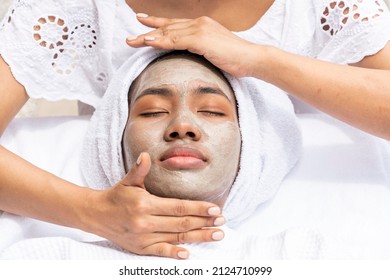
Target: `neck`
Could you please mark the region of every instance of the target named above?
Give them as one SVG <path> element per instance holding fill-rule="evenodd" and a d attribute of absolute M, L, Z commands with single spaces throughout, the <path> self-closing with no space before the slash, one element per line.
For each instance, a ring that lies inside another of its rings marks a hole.
<path fill-rule="evenodd" d="M 231 0 L 184 0 L 186 1 L 178 0 L 145 0 L 141 1 L 133 0 L 126 0 L 126 2 L 135 13 L 144 13 L 160 17 L 173 18 L 184 18 L 193 19 L 202 16 L 207 16 L 214 19 L 227 28 L 232 31 L 242 31 L 251 28 L 268 10 L 275 0 L 245 0 L 241 1 Z"/>
<path fill-rule="evenodd" d="M 157 16 L 165 17 L 170 18 L 196 18 L 202 16 L 210 16 L 211 18 L 212 11 L 220 7 L 227 2 L 230 2 L 231 0 L 224 1 L 212 0 L 214 1 L 196 0 L 188 0 L 184 1 L 178 0 L 166 0 L 162 1 L 158 0 L 145 0 L 141 1 L 133 0 L 126 0 L 127 4 L 136 12 L 141 12 Z"/>

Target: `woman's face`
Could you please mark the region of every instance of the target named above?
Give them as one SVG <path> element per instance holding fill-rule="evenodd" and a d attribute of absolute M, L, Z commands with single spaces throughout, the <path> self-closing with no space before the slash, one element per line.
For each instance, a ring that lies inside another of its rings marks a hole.
<path fill-rule="evenodd" d="M 124 160 L 127 169 L 135 162 L 141 152 L 147 152 L 151 155 L 152 165 L 150 172 L 145 179 L 146 189 L 151 193 L 158 196 L 197 200 L 205 200 L 215 202 L 222 206 L 235 179 L 239 166 L 241 139 L 236 109 L 235 97 L 229 84 L 221 75 L 201 62 L 194 58 L 183 56 L 174 56 L 156 62 L 148 67 L 137 79 L 132 89 L 128 120 L 123 137 Z"/>

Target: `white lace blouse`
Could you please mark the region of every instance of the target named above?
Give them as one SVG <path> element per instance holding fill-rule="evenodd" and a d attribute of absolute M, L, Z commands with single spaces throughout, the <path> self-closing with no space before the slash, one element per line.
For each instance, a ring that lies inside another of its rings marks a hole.
<path fill-rule="evenodd" d="M 138 50 L 126 46 L 125 37 L 139 34 L 149 30 L 137 21 L 134 12 L 126 5 L 125 0 L 68 0 L 64 1 L 46 0 L 15 0 L 0 25 L 0 54 L 10 66 L 15 77 L 26 89 L 31 98 L 44 98 L 50 100 L 75 99 L 96 107 L 113 74 L 126 59 Z M 366 56 L 378 52 L 390 39 L 390 14 L 385 3 L 381 0 L 276 0 L 263 17 L 251 29 L 236 34 L 255 43 L 272 45 L 290 52 L 343 64 L 357 62 Z"/>

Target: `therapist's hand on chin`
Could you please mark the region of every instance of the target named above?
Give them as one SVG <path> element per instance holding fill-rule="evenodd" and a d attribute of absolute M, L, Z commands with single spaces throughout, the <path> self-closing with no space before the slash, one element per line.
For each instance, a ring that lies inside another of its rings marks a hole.
<path fill-rule="evenodd" d="M 123 248 L 133 253 L 141 255 L 149 255 L 182 259 L 188 258 L 189 252 L 184 248 L 177 246 L 177 244 L 184 243 L 219 241 L 225 236 L 222 230 L 211 227 L 223 225 L 224 219 L 220 214 L 220 209 L 217 205 L 207 202 L 179 200 L 179 199 L 162 198 L 152 195 L 145 190 L 144 179 L 151 167 L 151 160 L 149 154 L 143 152 L 137 162 L 140 164 L 134 164 L 128 174 L 116 185 L 112 189 L 103 191 L 93 191 L 90 196 L 88 204 L 90 205 L 89 222 L 94 221 L 94 225 L 90 225 L 88 230 L 112 241 Z"/>
<path fill-rule="evenodd" d="M 253 72 L 256 67 L 255 59 L 259 54 L 259 45 L 254 44 L 242 39 L 211 18 L 207 17 L 201 17 L 193 20 L 183 19 L 171 19 L 148 16 L 144 14 L 137 14 L 137 18 L 142 24 L 155 29 L 151 32 L 134 37 L 129 36 L 126 40 L 127 44 L 132 47 L 142 47 L 149 46 L 162 49 L 175 50 L 186 50 L 203 56 L 217 67 L 234 76 L 238 77 L 253 76 Z"/>

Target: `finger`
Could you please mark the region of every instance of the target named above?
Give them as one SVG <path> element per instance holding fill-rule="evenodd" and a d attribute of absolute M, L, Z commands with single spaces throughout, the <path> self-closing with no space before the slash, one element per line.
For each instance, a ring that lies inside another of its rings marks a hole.
<path fill-rule="evenodd" d="M 225 224 L 225 220 L 223 216 L 211 217 L 183 216 L 185 217 L 172 217 L 152 216 L 147 224 L 150 228 L 146 229 L 150 232 L 158 232 L 173 233 L 186 232 L 207 227 L 217 227 L 221 226 Z"/>
<path fill-rule="evenodd" d="M 133 165 L 131 169 L 125 176 L 121 181 L 121 183 L 127 186 L 135 186 L 140 187 L 145 189 L 144 183 L 144 179 L 149 172 L 151 167 L 151 161 L 150 156 L 148 153 L 142 152 L 144 153 L 141 153 L 137 160 L 137 162 Z"/>
<path fill-rule="evenodd" d="M 191 23 L 192 22 L 181 22 L 170 25 L 162 27 L 141 35 L 134 37 L 130 37 L 126 38 L 126 41 L 129 46 L 136 48 L 150 46 L 157 48 L 164 49 L 171 49 L 182 50 L 190 48 L 194 44 L 193 38 L 194 34 L 196 34 L 195 30 Z"/>
<path fill-rule="evenodd" d="M 225 236 L 223 231 L 219 229 L 200 229 L 198 230 L 194 230 L 186 232 L 174 233 L 155 233 L 160 235 L 156 238 L 163 240 L 159 242 L 166 242 L 172 244 L 195 243 L 212 242 L 221 241 Z"/>
<path fill-rule="evenodd" d="M 174 245 L 167 243 L 162 242 L 160 243 L 156 243 L 145 248 L 143 250 L 141 253 L 142 255 L 146 255 L 164 257 L 178 259 L 188 259 L 189 257 L 189 251 L 184 248 Z"/>
<path fill-rule="evenodd" d="M 217 241 L 221 241 L 224 237 L 224 232 L 221 230 L 210 229 L 208 230 L 203 229 L 182 233 L 156 233 L 151 236 L 154 240 L 153 244 L 144 248 L 140 254 L 150 255 L 180 259 L 184 259 L 188 258 L 189 254 L 187 250 L 178 246 L 172 244 L 192 243 L 213 242 Z"/>
<path fill-rule="evenodd" d="M 140 21 L 143 25 L 154 28 L 158 28 L 164 26 L 170 25 L 176 23 L 189 21 L 189 19 L 183 19 L 167 18 L 151 16 L 148 15 L 143 13 L 139 13 L 135 16 L 137 16 L 138 21 Z"/>
<path fill-rule="evenodd" d="M 163 198 L 155 196 L 152 196 L 151 201 L 152 208 L 150 210 L 152 215 L 161 216 L 175 216 L 179 217 L 184 216 L 216 216 L 221 214 L 221 210 L 219 206 L 210 202 L 201 201 L 197 201 L 183 200 L 171 198 Z"/>

